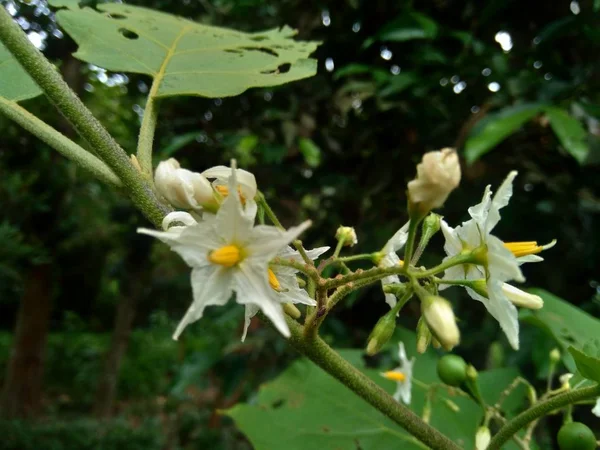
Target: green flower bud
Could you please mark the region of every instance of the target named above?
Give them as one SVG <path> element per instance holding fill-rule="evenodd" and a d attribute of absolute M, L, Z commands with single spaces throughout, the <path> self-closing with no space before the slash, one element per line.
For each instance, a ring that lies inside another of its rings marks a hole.
<path fill-rule="evenodd" d="M 417 325 L 417 338 L 416 342 L 417 352 L 421 354 L 425 353 L 430 343 L 431 343 L 432 335 L 423 317 L 421 317 Z"/>
<path fill-rule="evenodd" d="M 352 246 L 356 245 L 358 241 L 356 233 L 353 227 L 341 226 L 336 231 L 335 237 L 338 241 L 343 242 L 343 246 Z"/>
<path fill-rule="evenodd" d="M 370 356 L 376 355 L 389 340 L 392 336 L 395 330 L 396 324 L 396 311 L 392 309 L 388 313 L 381 317 L 373 329 L 368 339 L 366 353 Z"/>
<path fill-rule="evenodd" d="M 549 354 L 550 361 L 551 363 L 556 364 L 560 361 L 561 357 L 561 354 L 558 348 L 554 348 Z"/>

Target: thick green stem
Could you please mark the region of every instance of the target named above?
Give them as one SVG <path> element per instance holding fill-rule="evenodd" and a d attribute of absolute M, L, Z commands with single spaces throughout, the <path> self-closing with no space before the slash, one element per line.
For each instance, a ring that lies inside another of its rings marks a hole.
<path fill-rule="evenodd" d="M 407 407 L 395 400 L 383 389 L 345 360 L 318 337 L 311 339 L 306 339 L 301 326 L 290 318 L 286 318 L 292 335 L 288 341 L 292 347 L 310 359 L 318 366 L 335 378 L 382 413 L 398 424 L 424 444 L 435 450 L 460 450 L 460 447 L 434 428 L 427 424 Z"/>
<path fill-rule="evenodd" d="M 152 180 L 152 161 L 153 145 L 158 115 L 158 109 L 153 97 L 155 89 L 154 85 L 158 83 L 154 83 L 147 99 L 142 122 L 138 139 L 137 154 L 137 158 L 144 174 Z"/>
<path fill-rule="evenodd" d="M 582 400 L 600 396 L 600 385 L 568 391 L 544 401 L 542 401 L 521 413 L 506 423 L 491 440 L 487 450 L 498 450 L 521 429 L 531 422 L 553 411 Z"/>
<path fill-rule="evenodd" d="M 66 157 L 70 159 L 84 169 L 91 173 L 100 180 L 113 187 L 121 187 L 122 183 L 112 171 L 107 167 L 105 163 L 75 143 L 58 131 L 35 116 L 15 102 L 9 101 L 0 96 L 0 112 L 12 120 Z"/>
<path fill-rule="evenodd" d="M 169 212 L 169 208 L 161 204 L 150 186 L 143 178 L 131 162 L 128 156 L 102 125 L 85 106 L 79 98 L 69 87 L 52 64 L 31 44 L 26 35 L 2 6 L 0 10 L 0 40 L 13 55 L 29 75 L 39 86 L 60 112 L 66 117 L 76 130 L 90 145 L 96 153 L 120 179 L 137 208 L 153 223 L 159 228 L 165 214 Z"/>

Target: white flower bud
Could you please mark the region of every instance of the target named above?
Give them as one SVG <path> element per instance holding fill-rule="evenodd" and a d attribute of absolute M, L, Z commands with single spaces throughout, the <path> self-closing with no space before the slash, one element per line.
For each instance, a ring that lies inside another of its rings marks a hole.
<path fill-rule="evenodd" d="M 356 245 L 358 241 L 356 233 L 353 227 L 341 226 L 336 230 L 335 238 L 339 241 L 343 241 L 343 246 L 352 246 Z"/>
<path fill-rule="evenodd" d="M 516 306 L 531 309 L 539 309 L 543 307 L 544 303 L 541 297 L 536 295 L 530 294 L 515 287 L 507 283 L 503 283 L 502 287 L 502 291 L 511 302 Z"/>
<path fill-rule="evenodd" d="M 489 428 L 485 426 L 480 426 L 476 433 L 475 440 L 476 450 L 486 450 L 491 440 L 491 434 Z"/>
<path fill-rule="evenodd" d="M 600 418 L 600 397 L 596 399 L 596 402 L 594 408 L 592 409 L 592 413 L 596 416 Z"/>
<path fill-rule="evenodd" d="M 212 187 L 209 181 L 203 175 L 182 168 L 176 159 L 171 158 L 158 164 L 155 173 L 155 185 L 158 192 L 168 200 L 170 204 L 177 208 L 190 209 L 198 209 L 207 204 L 214 204 L 215 200 Z"/>
<path fill-rule="evenodd" d="M 458 186 L 461 178 L 461 171 L 458 156 L 454 149 L 449 148 L 445 148 L 439 151 L 426 152 L 422 159 L 422 162 L 417 165 L 417 174 L 416 178 L 408 183 L 408 191 L 409 199 L 412 204 L 419 204 L 419 209 L 424 213 L 438 207 L 442 206 L 451 192 Z"/>
<path fill-rule="evenodd" d="M 450 350 L 460 342 L 460 334 L 452 308 L 449 302 L 444 298 L 437 296 L 429 296 L 422 300 L 422 314 L 430 330 L 435 337 L 446 350 Z"/>

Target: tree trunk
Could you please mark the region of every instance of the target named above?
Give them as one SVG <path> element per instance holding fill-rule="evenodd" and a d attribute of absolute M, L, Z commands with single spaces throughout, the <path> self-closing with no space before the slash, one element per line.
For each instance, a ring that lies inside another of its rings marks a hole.
<path fill-rule="evenodd" d="M 112 417 L 117 391 L 120 367 L 128 346 L 137 305 L 140 299 L 145 295 L 148 284 L 151 280 L 151 266 L 149 262 L 149 255 L 151 246 L 149 242 L 139 241 L 136 235 L 132 240 L 137 241 L 137 245 L 133 242 L 132 249 L 127 257 L 124 283 L 125 287 L 117 308 L 111 345 L 107 353 L 103 372 L 98 385 L 94 407 L 94 415 L 102 419 Z"/>
<path fill-rule="evenodd" d="M 8 364 L 2 398 L 0 405 L 0 414 L 5 418 L 25 418 L 32 417 L 38 414 L 41 406 L 41 401 L 44 360 L 51 309 L 51 293 L 52 275 L 51 266 L 47 264 L 34 267 L 29 274 L 18 311 L 14 342 Z"/>

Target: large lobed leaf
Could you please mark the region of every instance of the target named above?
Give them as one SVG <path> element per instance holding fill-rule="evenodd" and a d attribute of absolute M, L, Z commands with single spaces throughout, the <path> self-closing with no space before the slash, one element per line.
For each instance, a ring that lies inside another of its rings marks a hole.
<path fill-rule="evenodd" d="M 239 404 L 225 412 L 248 437 L 256 450 L 301 450 L 308 449 L 355 450 L 422 449 L 426 447 L 411 436 L 407 432 L 305 358 L 297 361 L 275 380 L 263 386 L 255 402 L 251 404 Z M 469 399 L 456 396 L 450 397 L 440 389 L 435 395 L 430 424 L 446 434 L 463 448 L 474 448 L 474 435 L 482 417 L 481 410 Z M 502 392 L 519 373 L 514 367 L 481 374 L 480 379 L 484 397 L 493 404 Z M 393 393 L 396 384 L 381 377 L 378 370 L 366 368 L 361 358 L 362 352 L 358 350 L 342 350 L 341 355 L 387 391 Z M 433 352 L 417 356 L 414 376 L 425 383 L 439 382 L 436 375 L 436 357 Z M 426 391 L 413 383 L 413 397 L 410 408 L 420 415 L 423 409 Z M 523 399 L 524 391 L 520 390 L 509 397 L 506 405 L 512 412 Z M 414 335 L 405 339 L 409 355 L 414 347 Z M 448 407 L 445 399 L 450 399 L 461 409 L 457 413 Z M 510 442 L 505 448 L 510 449 L 516 448 Z"/>
<path fill-rule="evenodd" d="M 99 4 L 96 10 L 86 7 L 80 9 L 78 0 L 50 0 L 51 5 L 63 8 L 57 14 L 58 22 L 80 47 L 74 56 L 84 61 L 115 71 L 142 73 L 153 77 L 157 86 L 150 94 L 157 97 L 184 95 L 195 95 L 209 97 L 220 97 L 237 95 L 251 87 L 274 86 L 315 75 L 317 67 L 316 60 L 307 58 L 319 44 L 311 41 L 293 41 L 295 31 L 288 27 L 253 33 L 249 33 L 199 24 L 180 17 L 140 7 L 114 3 Z"/>
<path fill-rule="evenodd" d="M 0 42 L 0 97 L 8 100 L 17 102 L 23 100 L 35 97 L 41 94 L 41 90 L 20 65 L 8 50 Z"/>

